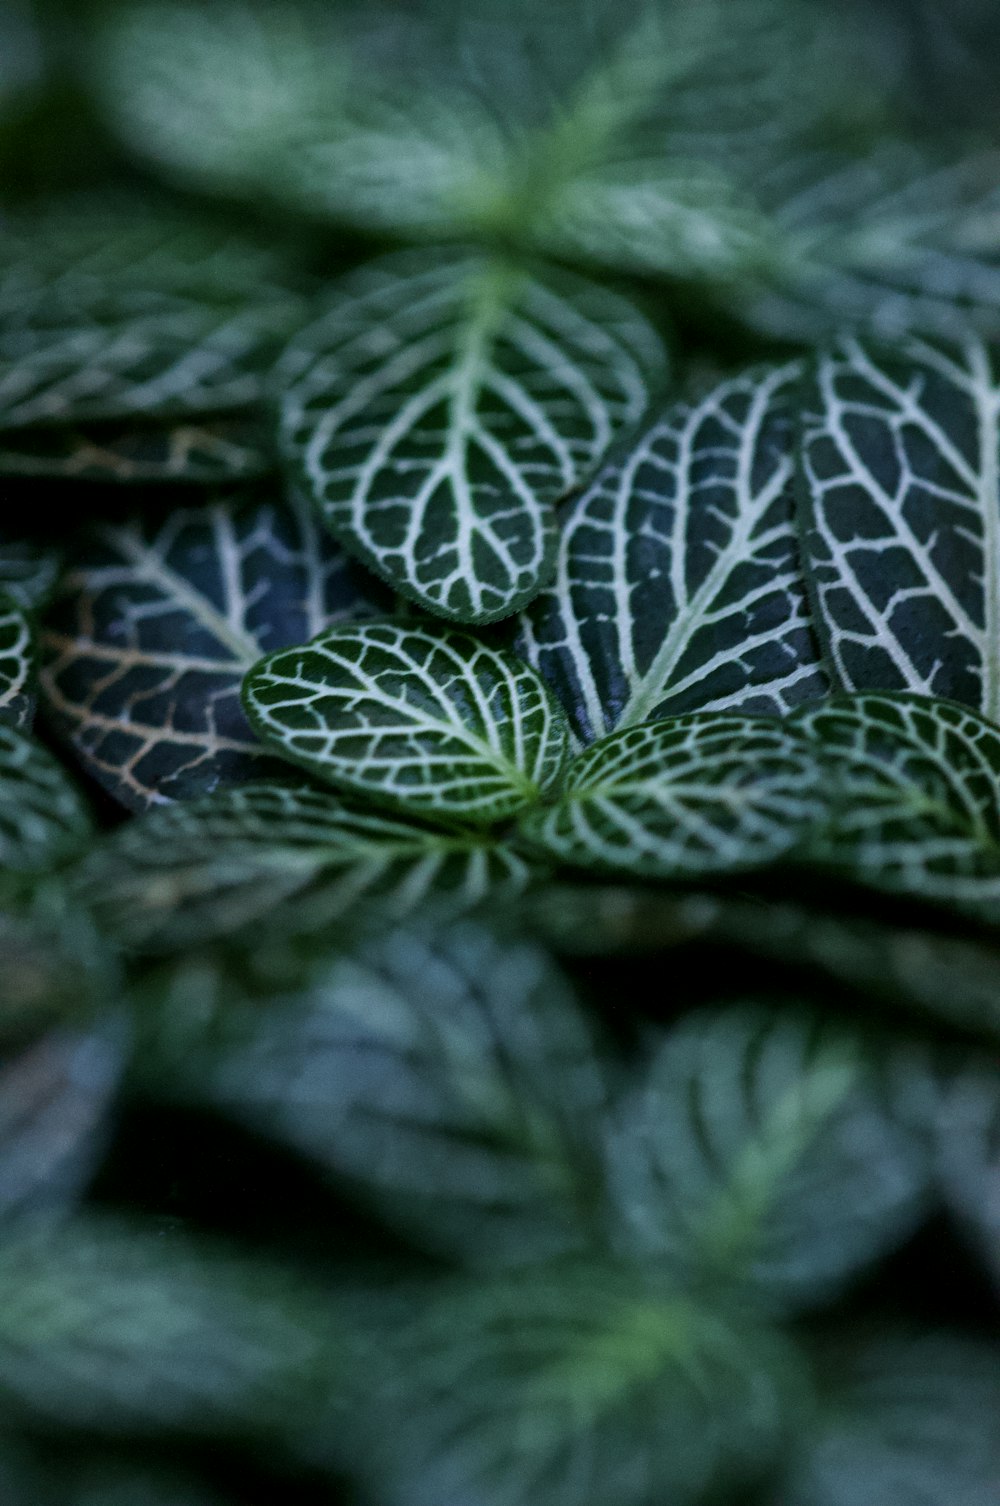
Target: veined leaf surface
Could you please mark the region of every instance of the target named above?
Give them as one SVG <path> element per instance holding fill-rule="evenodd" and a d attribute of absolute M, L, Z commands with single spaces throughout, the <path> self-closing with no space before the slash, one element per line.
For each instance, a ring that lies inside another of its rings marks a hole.
<path fill-rule="evenodd" d="M 827 818 L 807 839 L 802 857 L 829 865 L 879 887 L 1000 914 L 1000 731 L 983 717 L 961 705 L 902 692 L 890 694 L 845 695 L 799 709 L 792 717 L 790 727 L 814 743 L 829 807 Z"/>
<path fill-rule="evenodd" d="M 510 848 L 476 832 L 446 832 L 345 805 L 337 796 L 320 790 L 250 782 L 151 810 L 113 832 L 82 863 L 75 878 L 79 897 L 94 913 L 102 930 L 123 945 L 153 952 L 172 952 L 253 926 L 254 940 L 264 931 L 323 934 L 363 899 L 378 904 L 379 912 L 398 917 L 434 901 L 451 910 L 472 908 L 486 899 L 516 895 L 529 881 L 530 867 Z"/>
<path fill-rule="evenodd" d="M 184 422 L 94 424 L 82 429 L 47 427 L 0 431 L 0 474 L 123 482 L 163 482 L 221 483 L 260 475 L 277 465 L 268 424 L 262 412 L 251 410 L 213 417 L 208 416 Z"/>
<path fill-rule="evenodd" d="M 792 494 L 792 435 L 788 405 L 801 369 L 795 364 L 754 370 L 721 383 L 697 402 L 673 405 L 626 451 L 603 466 L 567 518 L 559 547 L 555 582 L 522 614 L 518 647 L 556 690 L 583 741 L 653 717 L 706 709 L 779 715 L 800 701 L 823 694 L 826 680 L 818 662 L 799 563 Z"/>
<path fill-rule="evenodd" d="M 947 351 L 913 341 L 902 354 L 881 357 L 850 338 L 819 358 L 802 419 L 801 504 L 805 555 L 817 606 L 817 621 L 834 673 L 842 688 L 854 690 L 906 690 L 963 701 L 996 722 L 1000 717 L 1000 381 L 989 350 L 978 342 Z"/>
<path fill-rule="evenodd" d="M 34 696 L 33 685 L 35 653 L 32 628 L 26 615 L 11 597 L 0 591 L 0 723 L 8 722 L 18 726 L 30 725 L 34 710 Z"/>
<path fill-rule="evenodd" d="M 9 872 L 38 872 L 53 868 L 77 853 L 92 835 L 92 822 L 88 809 L 65 771 L 48 750 L 20 728 L 0 722 L 0 867 Z"/>
<path fill-rule="evenodd" d="M 859 1042 L 829 1023 L 802 1015 L 733 1009 L 693 1015 L 674 1027 L 650 1063 L 645 1081 L 621 1109 L 616 1128 L 614 1165 L 622 1243 L 644 1259 L 664 1258 L 687 1265 L 698 1279 L 752 1287 L 766 1304 L 794 1308 L 827 1298 L 859 1270 L 904 1240 L 923 1214 L 930 1167 L 913 1142 L 883 1111 Z"/>
<path fill-rule="evenodd" d="M 99 525 L 76 553 L 42 635 L 40 689 L 48 711 L 93 776 L 132 809 L 213 788 L 217 783 L 264 775 L 263 752 L 244 718 L 238 695 L 243 674 L 267 649 L 307 639 L 333 620 L 367 611 L 363 589 L 347 562 L 302 506 L 248 500 L 173 511 L 163 522 L 135 520 L 120 526 Z"/>
<path fill-rule="evenodd" d="M 570 764 L 561 794 L 555 804 L 528 812 L 520 826 L 530 848 L 575 867 L 664 878 L 739 871 L 767 865 L 790 852 L 825 813 L 817 763 L 807 744 L 774 719 L 705 712 L 622 729 L 588 748 Z"/>
<path fill-rule="evenodd" d="M 283 360 L 282 437 L 292 472 L 335 536 L 401 592 L 438 615 L 462 621 L 489 622 L 513 613 L 539 589 L 551 568 L 555 542 L 553 504 L 585 475 L 621 428 L 639 419 L 662 369 L 662 350 L 654 331 L 628 303 L 596 286 L 561 274 L 535 275 L 478 255 L 402 253 L 373 263 L 345 278 L 329 312 L 295 339 Z"/>
<path fill-rule="evenodd" d="M 566 754 L 567 732 L 563 714 L 536 673 L 510 653 L 491 648 L 470 635 L 451 629 L 383 621 L 334 627 L 307 645 L 276 653 L 253 668 L 244 685 L 244 703 L 253 726 L 273 750 L 329 782 L 416 815 L 481 825 L 504 819 L 550 790 L 560 778 Z"/>

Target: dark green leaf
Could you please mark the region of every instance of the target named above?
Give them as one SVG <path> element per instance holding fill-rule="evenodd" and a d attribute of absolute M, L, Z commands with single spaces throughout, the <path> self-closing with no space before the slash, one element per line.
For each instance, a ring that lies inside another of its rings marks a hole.
<path fill-rule="evenodd" d="M 95 481 L 219 483 L 264 474 L 276 464 L 268 424 L 261 411 L 250 411 L 171 424 L 140 422 L 89 425 L 86 429 L 42 428 L 0 431 L 0 474 L 19 476 L 44 476 Z"/>
<path fill-rule="evenodd" d="M 27 616 L 11 597 L 0 592 L 0 722 L 25 727 L 30 726 L 34 712 L 34 682 L 35 658 L 33 630 Z"/>
<path fill-rule="evenodd" d="M 92 820 L 85 802 L 57 760 L 24 730 L 0 722 L 0 864 L 7 873 L 33 873 L 51 870 L 77 854 L 92 836 Z"/>
<path fill-rule="evenodd" d="M 58 552 L 40 544 L 18 536 L 7 526 L 0 524 L 0 590 L 25 610 L 40 609 L 46 604 L 55 588 L 58 577 L 60 564 Z"/>

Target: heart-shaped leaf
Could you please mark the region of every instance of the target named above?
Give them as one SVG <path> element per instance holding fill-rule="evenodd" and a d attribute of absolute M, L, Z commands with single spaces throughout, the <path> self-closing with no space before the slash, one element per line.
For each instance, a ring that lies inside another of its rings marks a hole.
<path fill-rule="evenodd" d="M 854 690 L 909 690 L 966 702 L 994 721 L 1000 719 L 1000 591 L 1000 518 L 997 479 L 1000 462 L 1000 383 L 988 348 L 974 342 L 955 352 L 912 342 L 901 355 L 878 356 L 850 338 L 819 359 L 802 418 L 802 512 L 806 560 L 817 607 L 817 623 L 840 686 Z"/>
<path fill-rule="evenodd" d="M 76 552 L 42 636 L 41 694 L 57 729 L 69 739 L 90 774 L 132 809 L 264 773 L 261 748 L 247 725 L 238 694 L 244 672 L 269 648 L 305 640 L 333 620 L 367 611 L 364 589 L 342 555 L 317 527 L 305 507 L 247 499 L 173 511 L 162 521 L 136 519 L 121 526 L 98 526 Z"/>
<path fill-rule="evenodd" d="M 57 760 L 24 730 L 0 722 L 0 867 L 11 873 L 32 873 L 50 870 L 76 854 L 89 840 L 92 833 L 92 819 L 82 798 Z"/>
<path fill-rule="evenodd" d="M 557 691 L 583 741 L 648 718 L 705 709 L 780 715 L 798 702 L 824 693 L 825 683 L 811 629 L 795 534 L 789 401 L 800 372 L 797 364 L 752 370 L 718 385 L 697 402 L 675 405 L 603 468 L 575 503 L 560 541 L 555 582 L 522 615 L 519 648 Z"/>
<path fill-rule="evenodd" d="M 208 1103 L 350 1179 L 390 1219 L 431 1247 L 482 1265 L 522 1263 L 583 1247 L 592 1232 L 600 1115 L 607 1088 L 592 1036 L 564 977 L 543 951 L 464 920 L 440 929 L 394 927 L 341 955 L 319 960 L 307 985 L 263 1008 L 256 997 L 241 997 L 223 973 L 180 967 L 162 990 L 157 1008 L 144 1001 L 143 1024 L 158 1024 L 136 1064 L 152 1092 Z"/>
<path fill-rule="evenodd" d="M 455 630 L 381 621 L 335 627 L 304 646 L 274 654 L 253 668 L 244 684 L 244 702 L 253 727 L 274 750 L 327 781 L 415 815 L 481 825 L 505 819 L 553 788 L 562 773 L 568 734 L 561 711 L 536 673 L 507 651 L 493 649 L 470 635 Z"/>
<path fill-rule="evenodd" d="M 83 429 L 43 427 L 0 431 L 0 474 L 121 482 L 163 482 L 219 483 L 261 475 L 276 465 L 268 424 L 258 410 L 174 423 L 136 422 L 90 425 Z"/>
<path fill-rule="evenodd" d="M 838 696 L 795 712 L 788 725 L 814 743 L 829 807 L 827 819 L 807 837 L 802 856 L 876 886 L 983 911 L 993 917 L 1000 915 L 1000 731 L 983 717 L 961 705 L 903 693 Z"/>
<path fill-rule="evenodd" d="M 123 945 L 152 952 L 175 952 L 249 927 L 256 941 L 263 932 L 324 934 L 364 899 L 380 911 L 396 918 L 434 902 L 452 911 L 472 908 L 487 899 L 506 898 L 526 888 L 531 871 L 513 850 L 479 833 L 438 831 L 373 812 L 353 810 L 330 792 L 252 782 L 154 809 L 117 829 L 83 861 L 76 875 L 77 893 L 96 916 L 102 930 Z"/>
<path fill-rule="evenodd" d="M 34 678 L 35 656 L 32 627 L 26 615 L 10 596 L 0 592 L 0 723 L 8 722 L 18 726 L 30 726 L 34 711 Z"/>
<path fill-rule="evenodd" d="M 613 733 L 584 751 L 570 765 L 561 795 L 554 804 L 531 811 L 522 819 L 521 830 L 530 847 L 567 864 L 592 870 L 679 879 L 696 875 L 737 872 L 766 865 L 791 852 L 825 813 L 818 764 L 806 742 L 775 719 L 708 712 L 643 724 Z"/>
<path fill-rule="evenodd" d="M 345 278 L 329 311 L 295 339 L 283 361 L 282 438 L 294 476 L 337 538 L 400 591 L 433 612 L 460 621 L 489 622 L 513 613 L 536 593 L 551 569 L 555 541 L 553 503 L 586 474 L 618 431 L 639 418 L 662 371 L 662 350 L 653 329 L 619 296 L 563 274 L 530 275 L 505 262 L 474 255 L 402 253 L 367 266 Z"/>
<path fill-rule="evenodd" d="M 650 1063 L 644 1082 L 620 1110 L 614 1141 L 620 1240 L 641 1258 L 680 1261 L 701 1280 L 748 1285 L 769 1306 L 794 1309 L 828 1297 L 861 1269 L 903 1241 L 923 1215 L 930 1167 L 915 1140 L 894 1124 L 879 1101 L 877 1085 L 866 1066 L 860 1042 L 832 1024 L 803 1015 L 733 1009 L 693 1015 L 674 1027 Z"/>

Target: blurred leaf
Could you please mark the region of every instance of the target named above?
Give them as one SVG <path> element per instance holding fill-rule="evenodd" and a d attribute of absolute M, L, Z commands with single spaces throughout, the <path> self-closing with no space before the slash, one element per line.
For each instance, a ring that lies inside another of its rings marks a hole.
<path fill-rule="evenodd" d="M 87 805 L 65 771 L 52 755 L 25 730 L 0 722 L 0 864 L 7 873 L 36 873 L 52 870 L 76 855 L 92 836 L 93 824 Z"/>
<path fill-rule="evenodd" d="M 807 744 L 776 719 L 706 711 L 625 728 L 598 741 L 571 762 L 558 801 L 526 813 L 519 827 L 529 849 L 574 866 L 605 872 L 678 879 L 707 874 L 737 872 L 767 865 L 793 851 L 826 813 L 818 765 Z"/>
<path fill-rule="evenodd" d="M 1000 1282 L 1000 1078 L 995 1061 L 982 1060 L 956 1076 L 938 1109 L 934 1127 L 938 1171 L 946 1201 L 961 1222 L 996 1282 Z"/>
<path fill-rule="evenodd" d="M 27 893 L 7 894 L 0 910 L 0 1051 L 6 1050 L 11 1040 L 23 1041 L 27 1031 L 37 1031 L 57 1023 L 85 1020 L 108 1007 L 121 993 L 121 981 L 113 954 L 97 933 L 86 911 L 73 899 L 60 878 L 41 880 L 29 873 Z M 8 889 L 21 875 L 7 873 L 3 888 Z"/>
<path fill-rule="evenodd" d="M 640 417 L 663 368 L 662 348 L 654 331 L 630 305 L 611 293 L 563 273 L 531 276 L 508 263 L 473 255 L 404 253 L 381 259 L 343 278 L 329 311 L 295 338 L 282 362 L 282 436 L 296 481 L 316 504 L 324 521 L 351 552 L 428 610 L 460 621 L 487 622 L 509 615 L 533 596 L 551 571 L 555 543 L 553 505 L 597 461 L 617 432 Z"/>
<path fill-rule="evenodd" d="M 274 468 L 275 462 L 269 427 L 262 411 L 251 410 L 175 424 L 135 422 L 89 425 L 84 429 L 52 427 L 0 431 L 0 474 L 120 482 L 165 482 L 218 483 L 260 475 Z"/>
<path fill-rule="evenodd" d="M 438 831 L 369 811 L 351 809 L 330 792 L 262 784 L 245 784 L 149 811 L 112 832 L 86 857 L 75 878 L 76 893 L 96 916 L 102 930 L 124 946 L 150 952 L 173 952 L 243 930 L 255 942 L 270 933 L 307 932 L 320 936 L 363 901 L 376 902 L 382 911 L 398 918 L 436 899 L 456 911 L 519 892 L 528 884 L 530 869 L 512 850 L 478 833 Z"/>
<path fill-rule="evenodd" d="M 560 779 L 566 755 L 567 733 L 562 713 L 535 672 L 509 653 L 488 647 L 469 634 L 436 627 L 426 629 L 387 621 L 334 627 L 304 646 L 274 654 L 254 667 L 244 683 L 244 704 L 254 729 L 275 751 L 332 784 L 368 795 L 372 801 L 435 820 L 485 825 L 506 818 L 552 789 Z"/>
<path fill-rule="evenodd" d="M 751 1009 L 732 1009 L 689 1016 L 674 1026 L 650 1062 L 645 1080 L 619 1110 L 612 1167 L 619 1207 L 621 1244 L 643 1258 L 679 1261 L 698 1283 L 748 1286 L 766 1306 L 793 1310 L 829 1299 L 864 1268 L 902 1243 L 925 1212 L 930 1166 L 912 1137 L 897 1127 L 883 1107 L 861 1041 L 821 1018 Z"/>
<path fill-rule="evenodd" d="M 175 509 L 162 521 L 136 519 L 120 526 L 99 525 L 77 549 L 43 633 L 40 690 L 48 713 L 92 775 L 132 809 L 266 773 L 263 752 L 247 725 L 238 696 L 243 673 L 268 649 L 305 640 L 335 619 L 368 611 L 364 588 L 334 545 L 317 529 L 305 507 L 262 501 L 253 496 L 194 509 Z"/>
<path fill-rule="evenodd" d="M 318 964 L 308 985 L 285 998 L 246 999 L 211 965 L 177 970 L 160 995 L 138 1005 L 154 1033 L 136 1063 L 149 1090 L 206 1102 L 346 1177 L 389 1219 L 431 1247 L 482 1266 L 528 1262 L 585 1246 L 592 1235 L 600 1193 L 597 1157 L 606 1084 L 594 1041 L 560 972 L 541 950 L 462 920 L 440 930 L 399 927 Z"/>
<path fill-rule="evenodd" d="M 0 591 L 0 724 L 7 723 L 22 727 L 29 727 L 33 719 L 35 702 L 34 689 L 35 657 L 33 630 L 28 618 L 11 596 Z"/>
<path fill-rule="evenodd" d="M 676 404 L 601 469 L 568 516 L 559 547 L 556 580 L 522 614 L 519 648 L 560 694 L 583 741 L 652 717 L 703 709 L 776 714 L 823 692 L 825 683 L 811 629 L 795 534 L 791 491 L 792 438 L 788 409 L 801 368 L 795 364 L 752 370 L 716 385 L 700 402 Z"/>
<path fill-rule="evenodd" d="M 45 606 L 56 586 L 60 564 L 58 551 L 37 542 L 19 537 L 7 526 L 0 524 L 0 590 L 24 610 L 39 609 Z"/>

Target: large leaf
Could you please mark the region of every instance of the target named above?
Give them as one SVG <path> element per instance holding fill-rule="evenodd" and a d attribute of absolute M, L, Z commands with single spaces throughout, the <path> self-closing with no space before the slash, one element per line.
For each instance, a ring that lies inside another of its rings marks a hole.
<path fill-rule="evenodd" d="M 680 1261 L 699 1281 L 745 1285 L 767 1306 L 794 1309 L 828 1298 L 867 1265 L 902 1242 L 924 1213 L 930 1166 L 919 1145 L 885 1111 L 860 1041 L 827 1022 L 801 1014 L 732 1009 L 693 1015 L 675 1026 L 649 1065 L 646 1079 L 619 1111 L 614 1162 L 622 1244 L 645 1259 Z"/>
<path fill-rule="evenodd" d="M 890 694 L 846 695 L 799 709 L 790 720 L 790 728 L 814 741 L 829 811 L 822 825 L 809 835 L 801 855 L 879 887 L 963 906 L 996 918 L 1000 911 L 1000 731 L 982 716 L 958 704 L 902 692 Z"/>
<path fill-rule="evenodd" d="M 531 811 L 522 819 L 521 832 L 532 849 L 577 867 L 670 879 L 739 871 L 767 865 L 794 850 L 825 812 L 818 763 L 807 743 L 775 719 L 705 711 L 615 731 L 584 751 L 570 766 L 558 801 Z"/>
<path fill-rule="evenodd" d="M 34 710 L 34 644 L 32 627 L 26 615 L 11 597 L 0 592 L 0 723 L 8 722 L 18 726 L 30 725 Z"/>
<path fill-rule="evenodd" d="M 434 1249 L 460 1254 L 479 1265 L 521 1263 L 583 1247 L 593 1233 L 600 1117 L 606 1093 L 600 1059 L 564 977 L 542 951 L 464 920 L 440 930 L 395 928 L 317 964 L 311 982 L 267 1004 L 235 992 L 224 973 L 196 965 L 193 973 L 182 967 L 143 1014 L 156 1030 L 136 1063 L 151 1090 L 209 1103 L 351 1180 L 385 1215 Z"/>
<path fill-rule="evenodd" d="M 49 714 L 97 780 L 132 809 L 264 773 L 262 750 L 247 725 L 238 694 L 244 672 L 268 649 L 305 640 L 333 620 L 366 610 L 363 588 L 345 560 L 301 506 L 249 500 L 171 512 L 162 522 L 137 519 L 120 526 L 99 526 L 77 550 L 43 634 L 40 689 Z"/>
<path fill-rule="evenodd" d="M 88 425 L 85 429 L 38 427 L 0 432 L 0 474 L 37 477 L 41 476 L 94 481 L 218 483 L 259 475 L 273 468 L 276 462 L 269 427 L 260 410 L 251 410 L 177 423 L 136 422 Z"/>
<path fill-rule="evenodd" d="M 77 853 L 90 840 L 93 822 L 83 799 L 58 761 L 25 731 L 0 721 L 0 865 L 8 873 L 33 873 L 55 868 Z"/>
<path fill-rule="evenodd" d="M 371 1420 L 359 1430 L 355 1447 L 378 1500 L 424 1506 L 461 1502 L 465 1506 L 573 1506 L 645 1506 L 702 1501 L 709 1486 L 748 1484 L 775 1452 L 795 1406 L 789 1395 L 799 1380 L 793 1358 L 778 1336 L 698 1302 L 666 1283 L 611 1267 L 561 1265 L 506 1280 L 446 1286 L 432 1303 L 404 1318 L 384 1340 L 383 1387 L 375 1396 Z"/>
<path fill-rule="evenodd" d="M 337 538 L 403 593 L 437 614 L 462 621 L 487 622 L 509 615 L 534 595 L 551 569 L 555 545 L 553 504 L 593 466 L 618 430 L 638 419 L 646 406 L 649 384 L 660 379 L 663 355 L 655 333 L 629 304 L 598 287 L 558 273 L 528 274 L 505 262 L 476 255 L 403 253 L 368 265 L 343 280 L 329 311 L 295 338 L 283 362 L 282 436 L 292 472 Z"/>
<path fill-rule="evenodd" d="M 82 862 L 75 879 L 79 899 L 91 908 L 103 931 L 123 945 L 151 952 L 172 952 L 247 928 L 256 941 L 266 932 L 323 934 L 362 900 L 377 902 L 380 912 L 399 917 L 435 900 L 457 911 L 517 893 L 528 884 L 530 868 L 509 848 L 477 833 L 441 831 L 350 807 L 328 792 L 252 782 L 155 809 L 115 830 Z"/>
<path fill-rule="evenodd" d="M 254 728 L 278 752 L 325 780 L 413 814 L 482 825 L 506 818 L 553 788 L 562 773 L 568 733 L 560 710 L 535 672 L 506 651 L 496 650 L 463 632 L 382 621 L 335 627 L 305 646 L 273 654 L 254 668 L 244 684 L 244 702 Z"/>
<path fill-rule="evenodd" d="M 573 507 L 560 541 L 555 582 L 523 613 L 519 646 L 559 693 L 582 740 L 653 717 L 704 709 L 777 714 L 824 691 L 825 679 L 813 639 L 795 540 L 789 400 L 799 374 L 798 365 L 756 369 L 722 382 L 697 402 L 676 404 L 601 470 Z"/>
<path fill-rule="evenodd" d="M 880 356 L 847 338 L 819 359 L 802 420 L 802 510 L 805 550 L 817 606 L 817 621 L 834 672 L 843 689 L 908 690 L 965 701 L 993 720 L 1000 718 L 1000 497 L 1000 382 L 987 347 L 972 342 L 959 350 L 942 350 L 912 342 L 902 354 Z"/>

